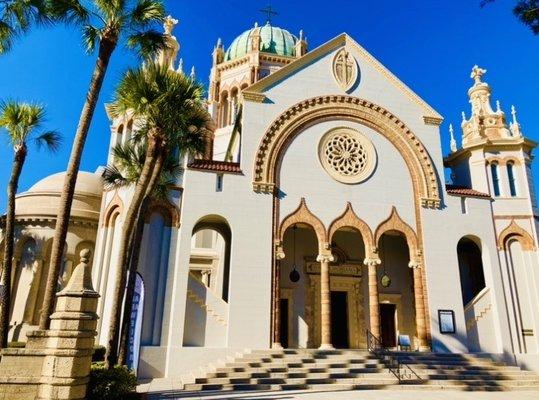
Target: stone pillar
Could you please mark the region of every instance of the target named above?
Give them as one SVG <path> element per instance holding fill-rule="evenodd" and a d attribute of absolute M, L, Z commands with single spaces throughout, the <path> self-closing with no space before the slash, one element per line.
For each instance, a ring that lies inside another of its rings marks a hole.
<path fill-rule="evenodd" d="M 418 261 L 410 261 L 409 267 L 413 269 L 414 293 L 416 326 L 418 341 L 418 346 L 420 351 L 428 351 L 426 327 L 426 320 L 423 291 L 422 272 L 421 263 Z"/>
<path fill-rule="evenodd" d="M 80 253 L 80 261 L 65 288 L 57 294 L 57 302 L 55 310 L 51 317 L 50 330 L 43 332 L 46 336 L 46 354 L 42 369 L 40 384 L 36 400 L 85 399 L 89 379 L 91 362 L 98 318 L 96 314 L 98 295 L 92 287 L 90 259 L 90 251 L 86 249 Z"/>
<path fill-rule="evenodd" d="M 329 263 L 335 259 L 330 252 L 320 254 L 317 258 L 317 261 L 321 263 L 320 274 L 321 302 L 321 342 L 320 349 L 334 349 L 331 340 L 331 302 L 330 279 Z"/>
<path fill-rule="evenodd" d="M 274 328 L 272 348 L 281 349 L 282 345 L 280 341 L 280 332 L 281 328 L 280 319 L 280 279 L 281 261 L 285 256 L 284 251 L 280 245 L 277 249 L 275 256 L 275 262 L 274 285 Z"/>
<path fill-rule="evenodd" d="M 369 259 L 365 259 L 364 264 L 368 266 L 368 282 L 369 304 L 369 312 L 370 330 L 373 335 L 377 338 L 381 340 L 380 320 L 379 309 L 378 278 L 377 280 L 377 267 L 381 264 L 381 260 L 376 258 L 371 258 Z"/>

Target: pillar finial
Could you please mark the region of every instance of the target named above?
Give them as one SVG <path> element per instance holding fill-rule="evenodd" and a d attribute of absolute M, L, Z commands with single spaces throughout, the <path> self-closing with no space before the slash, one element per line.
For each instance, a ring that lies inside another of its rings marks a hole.
<path fill-rule="evenodd" d="M 192 66 L 190 74 L 190 78 L 195 79 L 196 77 L 196 71 L 195 66 Z"/>
<path fill-rule="evenodd" d="M 518 123 L 517 120 L 517 114 L 516 109 L 514 105 L 512 105 L 511 108 L 512 120 L 513 124 L 517 124 Z"/>
<path fill-rule="evenodd" d="M 450 141 L 450 148 L 452 153 L 456 152 L 457 150 L 457 144 L 454 136 L 454 132 L 453 125 L 451 124 L 449 125 Z"/>
<path fill-rule="evenodd" d="M 501 107 L 500 101 L 498 100 L 496 100 L 496 111 L 497 113 L 501 113 L 502 112 Z"/>

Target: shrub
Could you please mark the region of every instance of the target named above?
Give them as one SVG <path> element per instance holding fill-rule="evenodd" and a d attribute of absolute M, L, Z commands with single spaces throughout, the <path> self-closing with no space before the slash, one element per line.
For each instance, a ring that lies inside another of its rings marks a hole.
<path fill-rule="evenodd" d="M 106 368 L 103 363 L 96 363 L 92 365 L 89 386 L 88 384 L 87 397 L 88 400 L 116 400 L 137 399 L 137 394 L 135 393 L 136 385 L 136 377 L 134 373 L 125 366 L 116 366 L 110 370 Z"/>
<path fill-rule="evenodd" d="M 105 346 L 97 345 L 95 346 L 94 347 L 94 352 L 92 356 L 92 362 L 100 362 L 105 360 L 106 348 Z"/>

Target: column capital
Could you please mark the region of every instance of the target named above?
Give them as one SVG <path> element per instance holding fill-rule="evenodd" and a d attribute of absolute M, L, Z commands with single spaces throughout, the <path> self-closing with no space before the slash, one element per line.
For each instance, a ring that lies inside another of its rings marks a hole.
<path fill-rule="evenodd" d="M 414 269 L 420 269 L 422 268 L 421 263 L 419 260 L 410 260 L 410 262 L 408 264 L 409 268 Z"/>
<path fill-rule="evenodd" d="M 327 262 L 333 262 L 335 259 L 333 255 L 329 252 L 330 253 L 322 253 L 317 256 L 317 262 L 322 262 L 320 263 Z"/>
<path fill-rule="evenodd" d="M 281 260 L 285 258 L 285 254 L 282 246 L 277 246 L 275 250 L 275 256 L 276 260 Z"/>
<path fill-rule="evenodd" d="M 363 263 L 367 266 L 377 266 L 381 264 L 381 260 L 378 258 L 365 258 Z"/>

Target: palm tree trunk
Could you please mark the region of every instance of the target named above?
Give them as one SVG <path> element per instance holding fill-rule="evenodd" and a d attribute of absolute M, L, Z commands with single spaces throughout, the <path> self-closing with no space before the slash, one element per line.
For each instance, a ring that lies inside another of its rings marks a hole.
<path fill-rule="evenodd" d="M 117 264 L 116 284 L 113 296 L 112 311 L 106 358 L 106 363 L 108 368 L 112 368 L 118 362 L 118 353 L 119 331 L 124 293 L 125 289 L 128 255 L 128 248 L 140 209 L 143 200 L 146 195 L 148 186 L 151 182 L 158 159 L 163 147 L 163 141 L 153 132 L 148 139 L 148 144 L 145 161 L 130 204 L 123 222 L 123 225 Z"/>
<path fill-rule="evenodd" d="M 57 218 L 46 287 L 39 325 L 39 329 L 48 329 L 50 316 L 53 310 L 59 273 L 62 264 L 65 244 L 77 178 L 83 150 L 107 69 L 112 55 L 116 47 L 117 39 L 104 37 L 100 44 L 99 53 L 79 121 L 68 165 L 60 202 L 60 207 Z"/>
<path fill-rule="evenodd" d="M 130 259 L 128 281 L 122 323 L 118 361 L 118 365 L 126 365 L 129 345 L 130 321 L 132 310 L 135 288 L 137 271 L 140 253 L 140 249 L 143 237 L 145 222 L 145 217 L 149 203 L 149 197 L 145 197 L 142 203 L 139 215 L 138 214 L 137 226 L 130 247 Z"/>
<path fill-rule="evenodd" d="M 15 206 L 15 196 L 17 192 L 19 179 L 26 157 L 27 152 L 26 145 L 23 144 L 16 149 L 12 170 L 7 192 L 8 198 L 5 231 L 5 247 L 4 251 L 3 268 L 1 282 L 3 282 L 3 288 L 0 301 L 0 349 L 7 347 L 9 328 L 11 301 L 11 282 L 14 244 Z"/>

